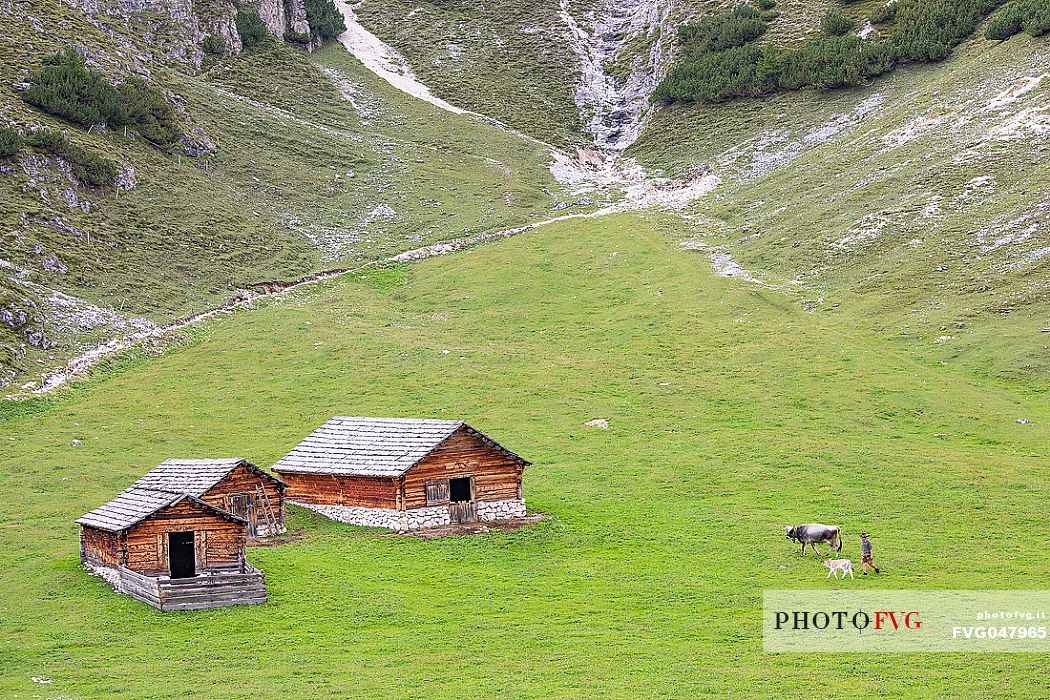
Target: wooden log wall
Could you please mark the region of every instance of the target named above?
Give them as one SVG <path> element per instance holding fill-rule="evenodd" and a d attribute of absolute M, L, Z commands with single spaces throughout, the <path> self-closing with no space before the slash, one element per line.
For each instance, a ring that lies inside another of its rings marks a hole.
<path fill-rule="evenodd" d="M 283 490 L 278 483 L 262 475 L 241 464 L 200 498 L 206 502 L 224 510 L 229 510 L 227 496 L 242 494 L 250 494 L 256 501 L 255 515 L 258 525 L 264 526 L 268 524 L 257 495 L 260 485 L 264 490 L 277 519 L 279 528 L 284 526 L 284 515 Z"/>
<path fill-rule="evenodd" d="M 118 534 L 84 525 L 81 529 L 81 560 L 108 566 L 119 566 L 122 562 L 122 550 L 119 543 L 120 538 Z"/>
<path fill-rule="evenodd" d="M 521 485 L 523 466 L 504 452 L 485 443 L 483 439 L 462 428 L 403 476 L 403 497 L 404 507 L 409 509 L 427 506 L 427 481 L 473 476 L 475 481 L 475 500 L 502 500 L 522 498 Z"/>
<path fill-rule="evenodd" d="M 264 576 L 261 571 L 252 568 L 249 572 L 202 576 L 188 579 L 162 580 L 158 583 L 161 610 L 191 610 L 211 608 L 239 604 L 256 604 L 265 603 L 267 599 Z"/>
<path fill-rule="evenodd" d="M 246 542 L 246 527 L 244 523 L 229 520 L 197 504 L 187 501 L 183 501 L 175 505 L 164 509 L 129 529 L 127 533 L 127 543 L 126 566 L 133 571 L 151 575 L 168 575 L 167 545 L 169 532 L 194 531 L 198 570 L 239 570 L 244 562 Z"/>
<path fill-rule="evenodd" d="M 286 494 L 289 499 L 324 505 L 354 506 L 376 508 L 397 508 L 398 484 L 396 479 L 386 478 L 358 477 L 339 475 L 296 473 L 288 472 L 281 474 L 281 478 L 290 484 Z"/>

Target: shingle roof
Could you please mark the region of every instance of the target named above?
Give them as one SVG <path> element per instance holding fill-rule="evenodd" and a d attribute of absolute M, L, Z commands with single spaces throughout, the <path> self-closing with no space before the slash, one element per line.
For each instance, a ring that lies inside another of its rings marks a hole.
<path fill-rule="evenodd" d="M 156 489 L 178 493 L 184 493 L 199 497 L 203 495 L 231 472 L 237 466 L 243 465 L 274 480 L 273 477 L 244 459 L 236 458 L 226 459 L 203 459 L 199 460 L 171 459 L 164 462 L 135 482 L 131 487 Z"/>
<path fill-rule="evenodd" d="M 111 501 L 89 512 L 76 521 L 79 524 L 114 532 L 122 531 L 138 523 L 162 509 L 187 499 L 228 518 L 243 522 L 242 518 L 207 503 L 192 495 L 155 489 L 131 486 Z"/>
<path fill-rule="evenodd" d="M 275 471 L 381 477 L 398 477 L 405 473 L 458 430 L 465 427 L 491 445 L 524 464 L 529 463 L 463 422 L 454 420 L 358 417 L 337 417 L 332 418 L 312 433 L 273 466 Z"/>
<path fill-rule="evenodd" d="M 130 527 L 163 508 L 176 503 L 186 497 L 219 513 L 240 520 L 242 519 L 200 500 L 203 495 L 237 467 L 243 465 L 260 474 L 280 483 L 284 483 L 242 458 L 192 460 L 170 459 L 157 466 L 135 482 L 110 502 L 93 510 L 78 520 L 80 524 L 116 532 Z"/>

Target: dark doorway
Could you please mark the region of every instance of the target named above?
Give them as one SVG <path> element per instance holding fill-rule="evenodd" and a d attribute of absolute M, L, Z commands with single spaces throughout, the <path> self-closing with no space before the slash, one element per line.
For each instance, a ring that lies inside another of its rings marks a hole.
<path fill-rule="evenodd" d="M 195 576 L 195 565 L 194 532 L 169 532 L 169 566 L 170 578 L 190 578 Z"/>
<path fill-rule="evenodd" d="M 473 522 L 477 520 L 476 506 L 474 502 L 473 481 L 471 477 L 449 479 L 449 512 L 450 522 L 454 524 Z"/>
<path fill-rule="evenodd" d="M 462 478 L 454 478 L 449 480 L 449 498 L 452 503 L 472 500 L 471 477 L 464 477 Z"/>

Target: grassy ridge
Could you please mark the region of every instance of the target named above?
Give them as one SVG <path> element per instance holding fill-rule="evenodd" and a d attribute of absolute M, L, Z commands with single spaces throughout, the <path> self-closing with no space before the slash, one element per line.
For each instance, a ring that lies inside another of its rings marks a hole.
<path fill-rule="evenodd" d="M 1045 156 L 1050 140 L 1035 116 L 1046 102 L 1050 83 L 1040 78 L 1049 68 L 1045 40 L 1019 36 L 1000 44 L 977 37 L 960 47 L 952 59 L 937 66 L 915 67 L 859 90 L 812 91 L 727 106 L 661 110 L 630 153 L 652 167 L 674 172 L 709 170 L 725 179 L 716 196 L 697 204 L 695 226 L 683 228 L 679 237 L 698 236 L 733 253 L 741 264 L 779 283 L 800 282 L 812 301 L 823 298 L 820 314 L 862 310 L 863 324 L 909 352 L 967 366 L 990 375 L 1046 387 L 1050 360 L 1046 350 L 1047 304 L 1050 292 L 1050 258 L 1045 254 L 1050 208 L 1043 194 L 1050 179 Z"/>
<path fill-rule="evenodd" d="M 147 362 L 134 362 L 50 402 L 16 406 L 0 428 L 0 466 L 8 495 L 0 504 L 6 546 L 0 549 L 0 692 L 6 696 L 180 698 L 314 697 L 573 698 L 819 696 L 833 677 L 837 693 L 902 697 L 1036 697 L 1048 692 L 1042 656 L 948 655 L 808 656 L 761 654 L 759 607 L 763 588 L 831 587 L 814 557 L 802 561 L 782 536 L 782 525 L 825 518 L 846 528 L 846 554 L 857 559 L 860 529 L 872 531 L 886 574 L 843 584 L 860 588 L 1030 587 L 1045 571 L 1045 558 L 1031 538 L 1050 527 L 1046 510 L 1050 409 L 1044 401 L 940 365 L 926 366 L 857 329 L 864 312 L 807 315 L 784 293 L 713 277 L 704 258 L 671 245 L 677 222 L 623 216 L 561 224 L 458 255 L 330 283 L 277 305 L 226 317 L 197 330 L 190 344 Z M 169 456 L 242 455 L 268 466 L 322 420 L 336 413 L 464 417 L 535 462 L 524 481 L 528 503 L 553 519 L 516 533 L 428 541 L 381 537 L 292 509 L 288 522 L 304 538 L 288 546 L 252 549 L 250 559 L 267 571 L 269 604 L 188 614 L 161 614 L 119 595 L 78 570 L 74 518 L 108 498 L 149 467 Z M 611 420 L 608 432 L 581 426 L 594 416 Z M 994 540 L 973 537 L 975 532 L 1019 533 Z M 49 676 L 53 685 L 35 686 L 29 676 Z"/>

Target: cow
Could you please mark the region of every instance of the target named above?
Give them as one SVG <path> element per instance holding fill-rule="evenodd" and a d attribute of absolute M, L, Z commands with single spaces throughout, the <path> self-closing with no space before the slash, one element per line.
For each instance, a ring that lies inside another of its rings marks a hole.
<path fill-rule="evenodd" d="M 801 557 L 805 555 L 806 546 L 808 545 L 819 555 L 823 556 L 817 547 L 818 543 L 828 543 L 832 550 L 839 554 L 842 549 L 842 542 L 839 526 L 831 526 L 816 523 L 794 526 L 785 526 L 786 539 L 802 543 Z"/>

